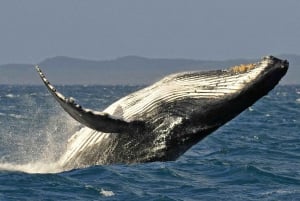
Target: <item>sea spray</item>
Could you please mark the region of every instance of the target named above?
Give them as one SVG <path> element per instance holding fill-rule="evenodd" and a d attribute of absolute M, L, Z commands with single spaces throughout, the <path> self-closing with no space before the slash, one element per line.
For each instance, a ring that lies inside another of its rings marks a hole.
<path fill-rule="evenodd" d="M 15 116 L 21 116 L 25 118 L 15 118 L 12 125 L 6 125 L 1 132 L 2 142 L 7 143 L 5 147 L 10 149 L 1 152 L 0 165 L 0 170 L 19 171 L 31 173 L 50 173 L 63 171 L 60 168 L 58 163 L 56 162 L 66 149 L 67 139 L 78 129 L 79 124 L 72 119 L 62 111 L 52 99 L 44 99 L 44 103 L 39 101 L 40 96 L 33 94 L 26 94 L 22 96 L 17 95 L 9 99 L 21 99 L 19 100 L 13 100 L 22 102 L 22 105 L 18 105 L 19 108 L 23 108 L 22 114 L 8 115 L 11 119 Z M 45 109 L 50 112 L 45 113 Z"/>

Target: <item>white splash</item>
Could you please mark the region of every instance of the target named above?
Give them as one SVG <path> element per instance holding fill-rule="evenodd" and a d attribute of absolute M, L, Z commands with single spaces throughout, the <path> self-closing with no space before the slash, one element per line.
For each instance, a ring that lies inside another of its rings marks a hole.
<path fill-rule="evenodd" d="M 110 197 L 115 195 L 113 191 L 109 191 L 107 190 L 101 189 L 100 194 L 101 194 L 106 197 Z"/>
<path fill-rule="evenodd" d="M 18 119 L 25 118 L 21 115 L 17 114 L 9 114 L 8 116 Z"/>
<path fill-rule="evenodd" d="M 9 98 L 13 98 L 18 97 L 16 95 L 9 93 L 11 94 L 6 94 L 5 97 Z"/>
<path fill-rule="evenodd" d="M 59 163 L 53 163 L 55 162 L 50 163 L 46 161 L 36 161 L 38 162 L 34 162 L 25 164 L 5 163 L 0 163 L 0 170 L 13 171 L 29 173 L 56 173 L 61 172 L 64 170 L 57 164 Z"/>
<path fill-rule="evenodd" d="M 8 131 L 6 136 L 10 146 L 17 150 L 16 153 L 11 153 L 0 158 L 0 170 L 9 171 L 13 171 L 31 173 L 56 173 L 64 171 L 63 169 L 57 161 L 61 154 L 65 151 L 65 147 L 67 143 L 68 135 L 74 134 L 74 129 L 79 125 L 62 111 L 60 111 L 44 121 L 48 121 L 44 128 L 33 126 L 40 121 L 41 116 L 41 112 L 38 108 L 36 113 L 32 116 L 32 121 L 28 122 L 28 130 L 25 132 L 31 135 L 15 135 L 13 130 Z"/>

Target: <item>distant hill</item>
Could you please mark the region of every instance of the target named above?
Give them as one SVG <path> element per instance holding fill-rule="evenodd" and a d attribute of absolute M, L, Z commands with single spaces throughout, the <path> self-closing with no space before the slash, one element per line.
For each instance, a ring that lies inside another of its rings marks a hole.
<path fill-rule="evenodd" d="M 58 85 L 62 84 L 67 85 L 75 84 L 92 85 L 96 84 L 103 85 L 120 85 L 124 84 L 129 85 L 134 85 L 149 84 L 154 82 L 166 75 L 175 72 L 197 70 L 204 70 L 224 68 L 239 64 L 253 62 L 261 59 L 240 59 L 220 61 L 199 60 L 185 59 L 161 59 L 147 58 L 135 56 L 128 56 L 110 60 L 96 61 L 72 58 L 59 56 L 47 59 L 43 61 L 39 64 L 46 75 L 53 84 Z M 32 64 L 9 64 L 5 65 L 0 65 L 0 84 L 29 84 L 31 85 L 42 84 Z M 288 55 L 280 55 L 277 57 L 289 60 L 290 64 L 290 68 L 286 77 L 282 80 L 281 84 L 300 84 L 300 56 L 287 54 Z"/>

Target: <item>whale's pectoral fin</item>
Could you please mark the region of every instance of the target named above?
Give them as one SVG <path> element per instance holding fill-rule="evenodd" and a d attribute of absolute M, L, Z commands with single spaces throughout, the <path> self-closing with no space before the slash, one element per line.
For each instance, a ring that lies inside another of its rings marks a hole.
<path fill-rule="evenodd" d="M 39 66 L 35 66 L 41 78 L 48 89 L 54 97 L 59 103 L 66 112 L 71 115 L 74 119 L 88 127 L 95 130 L 103 132 L 112 133 L 116 133 L 129 132 L 134 129 L 138 129 L 138 127 L 143 126 L 143 122 L 138 121 L 128 122 L 120 118 L 111 115 L 107 113 L 95 111 L 88 109 L 84 108 L 75 102 L 73 98 L 67 98 L 57 91 L 55 87 L 52 85 L 50 83 L 42 72 Z"/>

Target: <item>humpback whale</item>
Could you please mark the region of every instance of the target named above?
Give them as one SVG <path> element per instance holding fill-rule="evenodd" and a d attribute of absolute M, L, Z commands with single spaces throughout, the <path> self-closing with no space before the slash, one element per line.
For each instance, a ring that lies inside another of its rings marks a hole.
<path fill-rule="evenodd" d="M 266 56 L 256 63 L 244 64 L 220 70 L 184 72 L 172 74 L 145 88 L 141 89 L 122 98 L 112 104 L 103 111 L 96 111 L 82 107 L 72 98 L 67 98 L 59 92 L 46 78 L 38 65 L 36 68 L 42 80 L 52 95 L 67 113 L 84 126 L 69 138 L 66 152 L 59 158 L 59 164 L 66 170 L 96 165 L 120 163 L 135 163 L 159 161 L 170 161 L 175 160 L 190 148 L 211 133 L 235 117 L 273 89 L 287 72 L 289 64 L 287 60 L 281 60 L 272 56 Z"/>

